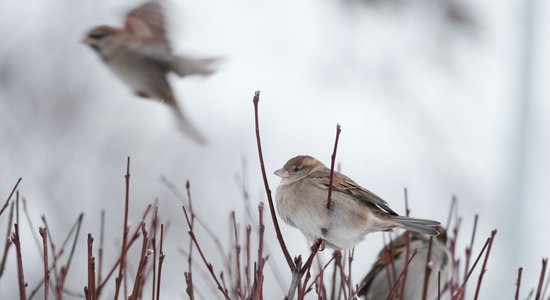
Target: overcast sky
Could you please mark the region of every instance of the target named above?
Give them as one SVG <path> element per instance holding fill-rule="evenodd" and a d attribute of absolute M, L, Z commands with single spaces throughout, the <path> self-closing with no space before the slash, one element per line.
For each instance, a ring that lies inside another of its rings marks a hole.
<path fill-rule="evenodd" d="M 179 101 L 210 144 L 200 148 L 178 132 L 167 107 L 137 98 L 103 65 L 93 51 L 80 43 L 86 31 L 98 24 L 121 25 L 125 12 L 142 2 L 121 0 L 100 2 L 46 0 L 35 3 L 11 0 L 0 2 L 0 102 L 0 199 L 8 194 L 18 177 L 24 177 L 20 188 L 36 226 L 45 213 L 59 242 L 80 211 L 86 213 L 83 232 L 98 235 L 100 209 L 107 208 L 107 250 L 116 252 L 121 230 L 126 156 L 131 155 L 131 218 L 135 224 L 147 204 L 158 198 L 160 215 L 170 222 L 167 274 L 164 295 L 182 296 L 185 261 L 177 249 L 188 244 L 180 203 L 159 179 L 163 175 L 183 188 L 186 179 L 190 179 L 197 212 L 222 236 L 226 236 L 229 213 L 235 209 L 239 218 L 245 215 L 235 176 L 242 173 L 244 159 L 253 206 L 264 198 L 254 136 L 252 96 L 256 90 L 262 90 L 260 108 L 264 155 L 273 191 L 279 181 L 271 173 L 297 154 L 310 154 L 329 164 L 336 123 L 343 125 L 338 156 L 343 172 L 388 201 L 400 213 L 404 212 L 403 187 L 408 187 L 412 215 L 445 221 L 452 194 L 457 196 L 463 220 L 461 250 L 467 245 L 475 213 L 480 215 L 475 253 L 493 228 L 499 229 L 480 298 L 511 298 L 518 265 L 524 266 L 524 293 L 537 284 L 541 258 L 550 255 L 550 241 L 538 229 L 549 227 L 547 186 L 550 169 L 550 110 L 548 82 L 550 41 L 550 5 L 542 0 L 536 7 L 530 103 L 522 95 L 526 24 L 523 11 L 524 1 L 459 1 L 470 19 L 460 22 L 449 20 L 441 9 L 427 1 L 392 1 L 395 5 L 366 4 L 360 1 L 212 1 L 168 1 L 170 34 L 176 52 L 196 57 L 224 57 L 217 73 L 207 78 L 170 78 Z M 372 234 L 356 248 L 354 279 L 365 275 L 381 245 L 381 234 Z M 41 262 L 28 231 L 24 231 L 26 274 L 31 288 L 42 274 L 30 267 Z M 292 254 L 307 253 L 309 247 L 298 231 L 286 225 L 282 227 Z M 286 271 L 268 218 L 267 243 L 282 272 Z M 13 255 L 4 278 L 0 282 L 2 294 L 15 282 Z M 521 135 L 519 114 L 528 102 L 526 128 Z M 86 283 L 76 275 L 67 284 L 78 292 Z M 76 257 L 72 272 L 85 270 L 85 256 Z M 275 284 L 270 284 L 269 293 L 276 299 L 284 292 Z M 86 250 L 83 235 L 78 248 L 83 255 Z M 6 232 L 4 217 L 0 223 L 0 232 Z M 515 175 L 523 174 L 521 183 Z"/>

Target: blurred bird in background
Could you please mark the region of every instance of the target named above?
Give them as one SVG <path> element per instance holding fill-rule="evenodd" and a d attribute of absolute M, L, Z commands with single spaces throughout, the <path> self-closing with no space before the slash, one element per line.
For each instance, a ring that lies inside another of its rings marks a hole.
<path fill-rule="evenodd" d="M 409 258 L 416 249 L 417 253 L 408 266 L 406 276 L 406 280 L 402 278 L 394 291 L 391 290 L 394 284 L 395 280 L 399 277 L 407 263 L 406 253 L 407 237 L 405 232 L 390 243 L 388 247 L 390 252 L 386 247 L 379 252 L 378 258 L 360 285 L 359 295 L 368 300 L 381 299 L 388 299 L 389 293 L 392 293 L 400 299 L 422 299 L 423 292 L 424 278 L 429 247 L 429 241 L 430 237 L 422 234 L 411 232 L 409 247 Z M 440 276 L 441 290 L 443 290 L 448 277 L 451 265 L 451 255 L 446 245 L 447 235 L 443 227 L 437 226 L 439 235 L 433 238 L 431 247 L 430 258 L 432 269 L 428 281 L 429 283 L 426 292 L 427 297 L 424 299 L 438 299 L 438 274 L 440 271 Z M 403 290 L 401 285 L 405 281 L 405 286 Z M 403 291 L 403 297 L 398 296 Z"/>
<path fill-rule="evenodd" d="M 208 76 L 214 72 L 212 65 L 218 60 L 214 58 L 198 59 L 193 59 L 173 54 L 170 42 L 166 36 L 166 30 L 165 19 L 162 7 L 158 2 L 152 1 L 141 5 L 128 13 L 125 21 L 124 28 L 118 28 L 107 26 L 99 26 L 94 28 L 87 33 L 84 43 L 96 51 L 104 63 L 138 96 L 145 98 L 158 100 L 171 107 L 176 115 L 178 126 L 188 137 L 200 144 L 205 144 L 205 140 L 185 114 L 175 97 L 167 77 L 168 73 L 173 72 L 181 77 L 192 75 Z"/>

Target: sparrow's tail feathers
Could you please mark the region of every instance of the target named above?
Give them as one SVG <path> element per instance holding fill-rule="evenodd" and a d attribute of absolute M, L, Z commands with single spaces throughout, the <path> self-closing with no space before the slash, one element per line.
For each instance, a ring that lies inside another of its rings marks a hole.
<path fill-rule="evenodd" d="M 221 59 L 217 58 L 193 59 L 180 56 L 175 56 L 170 63 L 171 68 L 178 76 L 183 77 L 193 75 L 209 76 L 215 72 L 214 64 L 218 62 Z"/>
<path fill-rule="evenodd" d="M 397 227 L 408 230 L 429 235 L 436 236 L 440 233 L 434 228 L 440 225 L 440 222 L 429 220 L 414 218 L 402 216 L 393 216 L 392 218 L 396 223 Z"/>
<path fill-rule="evenodd" d="M 205 139 L 199 131 L 193 125 L 187 117 L 179 110 L 175 110 L 176 118 L 178 129 L 195 142 L 200 145 L 206 145 L 207 143 Z"/>

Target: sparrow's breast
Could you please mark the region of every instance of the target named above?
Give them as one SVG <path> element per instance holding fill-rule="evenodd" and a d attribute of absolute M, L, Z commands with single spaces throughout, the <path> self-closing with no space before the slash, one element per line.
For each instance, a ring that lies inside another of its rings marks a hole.
<path fill-rule="evenodd" d="M 326 193 L 320 189 L 310 188 L 310 185 L 304 184 L 300 182 L 296 182 L 288 185 L 280 185 L 277 190 L 276 202 L 278 212 L 281 217 L 288 224 L 297 228 L 307 236 L 318 238 L 322 238 L 325 233 L 331 229 L 331 218 L 330 213 L 326 208 Z"/>

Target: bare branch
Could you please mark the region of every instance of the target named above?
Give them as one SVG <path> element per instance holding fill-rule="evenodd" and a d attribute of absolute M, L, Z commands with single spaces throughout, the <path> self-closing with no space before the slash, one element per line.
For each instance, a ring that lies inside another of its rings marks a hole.
<path fill-rule="evenodd" d="M 108 274 L 98 286 L 97 288 L 98 290 L 97 294 L 99 299 L 99 296 L 103 288 L 110 278 L 114 273 L 116 269 L 119 265 L 121 260 L 120 254 L 116 261 L 111 268 Z M 130 240 L 129 240 L 125 251 L 127 252 L 128 251 L 139 236 L 139 234 L 140 226 L 137 226 L 131 236 Z M 152 206 L 149 204 L 142 215 L 141 219 L 144 220 L 147 216 Z"/>
<path fill-rule="evenodd" d="M 102 281 L 103 261 L 103 252 L 104 240 L 105 218 L 105 209 L 101 210 L 100 225 L 100 237 L 98 255 L 98 267 L 97 278 L 96 283 L 98 284 Z M 97 294 L 98 290 L 96 289 L 96 291 L 93 291 L 97 298 Z"/>
<path fill-rule="evenodd" d="M 256 91 L 253 100 L 255 115 L 255 128 L 257 144 L 258 151 L 262 175 L 269 206 L 272 219 L 275 229 L 277 238 L 286 260 L 289 267 L 291 271 L 294 271 L 296 268 L 289 253 L 280 230 L 276 215 L 272 197 L 271 192 L 267 178 L 263 156 L 261 144 L 259 125 L 259 120 L 258 105 L 260 97 L 260 91 Z"/>
<path fill-rule="evenodd" d="M 10 200 L 17 188 L 22 179 L 23 178 L 19 178 L 9 195 L 7 199 L 5 201 L 1 209 L 0 210 L 0 216 L 4 211 L 8 206 Z"/>
<path fill-rule="evenodd" d="M 119 295 L 120 285 L 122 281 L 122 277 L 125 275 L 126 259 L 127 246 L 128 228 L 128 221 L 129 199 L 129 183 L 130 175 L 129 171 L 130 167 L 130 158 L 128 155 L 127 160 L 127 166 L 125 178 L 125 204 L 124 213 L 123 232 L 123 236 L 121 248 L 120 259 L 119 270 L 116 282 L 114 299 L 117 300 Z"/>
<path fill-rule="evenodd" d="M 489 237 L 484 244 L 473 265 L 467 275 L 462 285 L 456 290 L 452 293 L 452 300 L 456 300 L 461 299 L 461 298 L 464 288 L 465 285 L 469 279 L 481 257 L 490 243 L 492 239 L 493 238 Z"/>
<path fill-rule="evenodd" d="M 141 225 L 142 238 L 143 239 L 141 252 L 137 270 L 131 295 L 129 296 L 129 300 L 135 300 L 139 299 L 141 287 L 143 280 L 145 267 L 147 263 L 149 255 L 150 255 L 150 251 L 147 251 L 147 246 L 149 241 L 148 238 L 148 233 L 145 228 L 145 224 L 142 220 Z"/>
<path fill-rule="evenodd" d="M 415 249 L 412 254 L 411 256 L 405 265 L 403 269 L 390 290 L 390 292 L 388 295 L 387 299 L 393 299 L 393 294 L 397 291 L 397 287 L 400 280 L 403 276 L 405 274 L 405 270 L 409 268 L 408 267 L 410 263 L 417 253 L 417 249 Z"/>
<path fill-rule="evenodd" d="M 204 254 L 197 240 L 193 230 L 192 224 L 185 206 L 182 206 L 189 230 L 188 232 L 204 263 L 211 275 L 215 282 L 217 287 L 226 299 L 229 300 L 230 298 L 229 296 L 223 288 L 213 270 L 213 266 L 209 263 Z"/>
<path fill-rule="evenodd" d="M 86 290 L 87 290 L 88 295 L 87 299 L 94 300 L 96 299 L 96 293 L 95 270 L 95 259 L 93 255 L 93 242 L 94 240 L 91 234 L 89 232 L 87 241 L 88 251 L 88 285 Z"/>
<path fill-rule="evenodd" d="M 49 285 L 49 281 L 50 273 L 48 269 L 48 253 L 47 236 L 47 232 L 45 228 L 41 227 L 39 229 L 39 234 L 41 235 L 43 244 L 43 255 L 44 277 L 44 299 L 47 300 L 48 298 L 49 290 L 48 292 Z"/>
<path fill-rule="evenodd" d="M 521 266 L 518 270 L 518 274 L 516 283 L 516 287 L 515 298 L 513 299 L 518 300 L 519 298 L 519 293 L 521 284 L 521 280 L 523 268 Z"/>
<path fill-rule="evenodd" d="M 4 248 L 2 258 L 0 264 L 0 278 L 1 278 L 3 274 L 5 269 L 5 265 L 7 260 L 7 256 L 11 245 L 12 245 L 11 239 L 9 239 L 9 238 L 11 231 L 11 226 L 13 219 L 14 205 L 13 201 L 10 206 L 10 212 L 9 214 L 7 227 L 6 238 L 4 239 L 6 242 L 4 246 Z"/>
<path fill-rule="evenodd" d="M 490 242 L 488 246 L 487 252 L 485 255 L 484 261 L 482 267 L 477 284 L 474 300 L 478 299 L 479 293 L 481 287 L 481 283 L 484 275 L 486 271 L 486 267 L 494 239 L 497 231 L 493 230 L 491 233 Z"/>
<path fill-rule="evenodd" d="M 160 300 L 160 293 L 161 281 L 162 267 L 165 257 L 165 255 L 163 251 L 163 246 L 164 228 L 164 224 L 161 224 L 160 239 L 160 247 L 159 258 L 158 275 L 158 279 L 156 295 L 156 300 Z"/>
<path fill-rule="evenodd" d="M 27 285 L 25 281 L 24 274 L 23 265 L 19 235 L 18 224 L 14 224 L 14 226 L 15 230 L 13 235 L 12 236 L 12 241 L 14 244 L 16 248 L 17 259 L 18 277 L 20 297 L 21 300 L 25 300 L 27 299 L 26 294 L 26 287 Z"/>
<path fill-rule="evenodd" d="M 61 267 L 61 272 L 59 281 L 57 283 L 56 288 L 56 292 L 59 296 L 60 295 L 64 288 L 65 281 L 67 277 L 67 275 L 71 265 L 72 259 L 74 255 L 79 235 L 84 215 L 82 212 L 79 216 L 77 223 L 75 236 L 73 242 L 67 261 L 65 265 Z"/>
<path fill-rule="evenodd" d="M 430 236 L 429 242 L 427 259 L 425 268 L 424 279 L 423 290 L 422 295 L 422 299 L 425 300 L 427 299 L 427 294 L 429 282 L 429 278 L 431 274 L 432 269 L 432 265 L 431 256 L 433 240 L 433 236 Z"/>
<path fill-rule="evenodd" d="M 542 260 L 542 268 L 540 276 L 536 294 L 535 299 L 537 300 L 542 299 L 541 296 L 543 284 L 544 283 L 545 273 L 547 266 L 548 260 L 547 258 Z"/>
<path fill-rule="evenodd" d="M 339 138 L 341 130 L 341 128 L 339 124 L 337 124 L 336 129 L 336 135 L 334 147 L 333 152 L 331 158 L 331 166 L 330 171 L 329 186 L 327 198 L 327 202 L 326 206 L 329 211 L 331 210 L 332 200 L 332 186 L 334 173 L 334 169 L 337 150 Z"/>
<path fill-rule="evenodd" d="M 477 226 L 478 218 L 478 214 L 476 214 L 474 220 L 474 224 L 471 239 L 470 246 L 466 248 L 465 253 L 465 265 L 464 278 L 465 278 L 469 269 L 470 260 L 471 258 L 471 254 L 473 247 Z M 466 287 L 465 285 L 462 298 L 464 299 L 465 297 Z"/>

